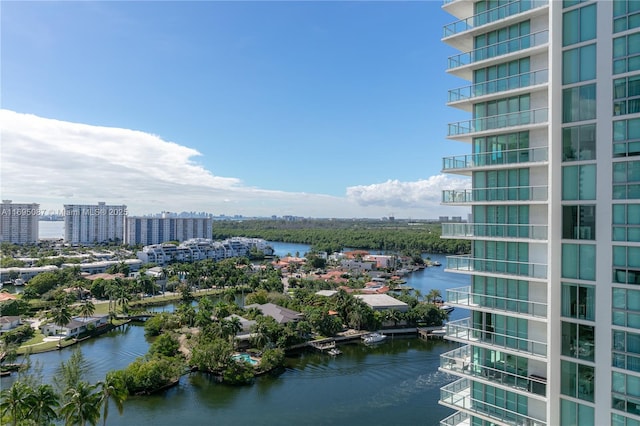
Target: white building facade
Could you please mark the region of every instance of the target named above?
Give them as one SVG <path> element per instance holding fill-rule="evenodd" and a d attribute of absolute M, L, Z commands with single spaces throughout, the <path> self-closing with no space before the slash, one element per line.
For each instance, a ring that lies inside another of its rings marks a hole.
<path fill-rule="evenodd" d="M 41 214 L 40 205 L 36 203 L 18 203 L 14 204 L 11 200 L 3 200 L 0 209 L 0 242 L 7 242 L 15 244 L 19 244 L 38 243 L 39 234 L 39 218 Z"/>
<path fill-rule="evenodd" d="M 640 190 L 640 2 L 633 0 L 595 1 L 482 1 L 446 0 L 443 9 L 459 20 L 445 27 L 443 41 L 462 52 L 449 58 L 448 72 L 467 81 L 463 87 L 449 91 L 448 105 L 470 112 L 470 121 L 449 124 L 448 138 L 471 143 L 470 155 L 444 158 L 443 171 L 471 176 L 470 190 L 443 192 L 443 203 L 472 208 L 470 224 L 443 224 L 443 237 L 470 239 L 471 255 L 447 258 L 447 271 L 470 275 L 470 286 L 447 291 L 447 303 L 470 310 L 470 318 L 448 322 L 446 337 L 462 345 L 441 357 L 441 369 L 459 378 L 442 389 L 440 403 L 456 410 L 442 425 L 640 425 Z"/>
<path fill-rule="evenodd" d="M 124 239 L 125 220 L 127 215 L 127 205 L 108 205 L 102 201 L 95 205 L 64 205 L 65 237 L 65 242 L 73 244 L 89 245 L 99 243 L 109 242 L 122 243 Z"/>
<path fill-rule="evenodd" d="M 141 244 L 143 245 L 160 244 L 169 241 L 176 241 L 180 242 L 195 238 L 211 238 L 212 234 L 212 219 L 200 217 L 128 217 L 126 220 L 125 243 L 131 245 Z"/>

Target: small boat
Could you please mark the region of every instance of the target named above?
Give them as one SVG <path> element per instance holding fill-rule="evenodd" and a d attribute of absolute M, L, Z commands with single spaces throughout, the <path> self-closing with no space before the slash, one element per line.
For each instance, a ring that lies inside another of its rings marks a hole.
<path fill-rule="evenodd" d="M 452 312 L 455 308 L 449 305 L 443 304 L 439 306 L 439 310 L 440 309 L 444 311 L 448 314 Z"/>
<path fill-rule="evenodd" d="M 21 286 L 25 285 L 25 284 L 24 280 L 20 278 L 16 278 L 13 283 L 14 286 Z"/>
<path fill-rule="evenodd" d="M 341 354 L 342 353 L 339 349 L 335 348 L 333 348 L 328 351 L 328 353 L 329 355 L 336 356 Z"/>
<path fill-rule="evenodd" d="M 446 328 L 444 327 L 440 329 L 438 329 L 431 331 L 431 334 L 435 336 L 444 336 L 446 333 Z"/>
<path fill-rule="evenodd" d="M 434 266 L 441 266 L 441 263 L 438 261 L 436 261 L 431 264 Z"/>
<path fill-rule="evenodd" d="M 362 337 L 363 342 L 366 344 L 371 344 L 381 342 L 386 339 L 387 336 L 381 333 L 373 332 L 375 333 L 370 333 Z"/>

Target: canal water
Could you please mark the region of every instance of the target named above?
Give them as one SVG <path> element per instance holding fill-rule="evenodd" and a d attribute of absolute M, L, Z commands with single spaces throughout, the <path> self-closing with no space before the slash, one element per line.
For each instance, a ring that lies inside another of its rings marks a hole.
<path fill-rule="evenodd" d="M 217 384 L 207 374 L 193 373 L 183 377 L 178 386 L 156 395 L 130 398 L 126 401 L 123 415 L 119 416 L 114 406 L 110 408 L 107 425 L 244 425 L 424 425 L 436 425 L 453 411 L 438 404 L 440 387 L 452 381 L 451 377 L 438 371 L 440 354 L 455 348 L 455 344 L 439 340 L 425 341 L 415 338 L 391 338 L 372 348 L 358 342 L 340 346 L 343 354 L 336 357 L 314 352 L 306 352 L 287 359 L 286 368 L 277 374 L 258 377 L 252 385 L 236 387 Z M 136 358 L 146 353 L 149 345 L 142 326 L 128 325 L 120 329 L 78 345 L 88 363 L 88 380 L 101 380 L 108 371 L 123 368 Z M 427 294 L 431 289 L 439 289 L 445 297 L 447 288 L 468 285 L 468 276 L 444 272 L 444 267 L 432 267 L 407 275 L 407 285 Z M 72 349 L 31 356 L 32 362 L 40 366 L 44 379 L 50 381 L 59 365 L 71 356 Z M 273 243 L 277 254 L 283 256 L 289 253 L 304 255 L 309 247 L 305 245 Z M 451 319 L 463 318 L 466 314 L 456 309 L 451 315 Z M 9 387 L 14 378 L 2 378 L 1 388 Z M 445 263 L 444 256 L 430 255 L 431 259 Z"/>

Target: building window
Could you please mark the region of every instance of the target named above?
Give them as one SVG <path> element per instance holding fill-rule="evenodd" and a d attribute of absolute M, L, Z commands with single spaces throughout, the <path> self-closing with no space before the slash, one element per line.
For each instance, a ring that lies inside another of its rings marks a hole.
<path fill-rule="evenodd" d="M 560 408 L 561 414 L 561 425 L 566 426 L 578 425 L 583 426 L 594 426 L 595 422 L 594 417 L 594 408 L 586 405 L 581 404 L 561 398 L 561 404 Z"/>
<path fill-rule="evenodd" d="M 614 282 L 628 284 L 640 284 L 640 247 L 614 246 L 613 250 Z"/>
<path fill-rule="evenodd" d="M 561 393 L 564 395 L 580 399 L 591 402 L 594 402 L 594 368 L 592 367 L 564 360 L 561 363 Z"/>
<path fill-rule="evenodd" d="M 570 239 L 595 240 L 596 224 L 595 216 L 596 212 L 595 205 L 578 205 L 574 206 L 563 206 L 563 234 L 561 238 Z"/>
<path fill-rule="evenodd" d="M 596 47 L 595 43 L 590 45 L 563 51 L 563 84 L 570 84 L 588 80 L 592 80 L 596 78 Z"/>
<path fill-rule="evenodd" d="M 527 224 L 529 223 L 529 205 L 486 205 L 484 206 L 473 206 L 474 230 L 474 235 L 478 236 L 495 237 L 511 237 L 528 238 L 530 234 L 530 228 Z"/>
<path fill-rule="evenodd" d="M 596 124 L 590 124 L 588 125 L 576 126 L 563 128 L 563 135 L 562 139 L 563 143 L 563 161 L 573 161 L 596 160 Z"/>
<path fill-rule="evenodd" d="M 612 206 L 613 214 L 613 219 L 612 237 L 614 241 L 621 241 L 640 242 L 640 204 L 615 204 Z"/>
<path fill-rule="evenodd" d="M 637 372 L 640 372 L 640 334 L 627 332 L 619 330 L 613 330 L 612 343 L 612 366 L 619 368 Z"/>
<path fill-rule="evenodd" d="M 528 86 L 530 77 L 529 73 L 530 69 L 530 58 L 523 58 L 505 63 L 503 63 L 474 71 L 474 75 L 473 79 L 474 83 L 473 87 L 475 96 L 509 90 Z"/>
<path fill-rule="evenodd" d="M 563 167 L 562 186 L 562 196 L 563 200 L 595 200 L 596 196 L 596 164 L 589 165 L 569 166 Z"/>
<path fill-rule="evenodd" d="M 473 172 L 473 199 L 477 201 L 504 201 L 529 200 L 535 198 L 536 194 L 532 194 L 536 188 L 529 187 L 529 169 L 525 168 L 521 169 L 496 170 Z"/>
<path fill-rule="evenodd" d="M 640 328 L 640 291 L 614 287 L 612 290 L 612 301 L 613 313 L 612 311 L 613 324 L 625 327 Z"/>
<path fill-rule="evenodd" d="M 591 4 L 591 5 L 569 11 L 563 14 L 563 46 L 565 46 L 594 39 L 596 38 L 597 17 L 596 8 L 596 4 Z"/>
<path fill-rule="evenodd" d="M 562 283 L 562 316 L 573 318 L 595 321 L 595 287 L 593 286 L 568 283 Z"/>
<path fill-rule="evenodd" d="M 562 321 L 562 355 L 585 360 L 593 361 L 595 352 L 594 327 L 590 326 Z"/>
<path fill-rule="evenodd" d="M 613 121 L 613 153 L 614 157 L 620 157 L 640 155 L 640 118 L 636 118 L 632 119 Z"/>
<path fill-rule="evenodd" d="M 629 161 L 625 162 L 621 162 L 613 163 L 613 199 L 636 199 L 640 198 L 640 161 Z"/>
<path fill-rule="evenodd" d="M 613 41 L 613 73 L 616 74 L 640 70 L 640 32 L 616 38 Z"/>
<path fill-rule="evenodd" d="M 527 21 L 515 24 L 508 27 L 498 29 L 475 37 L 474 40 L 474 61 L 482 60 L 505 54 L 530 47 L 530 37 L 524 37 L 530 34 L 530 22 Z"/>
<path fill-rule="evenodd" d="M 640 377 L 635 376 L 613 371 L 612 374 L 612 383 L 611 387 L 612 391 L 612 408 L 640 416 Z"/>
<path fill-rule="evenodd" d="M 584 244 L 562 244 L 562 277 L 585 280 L 595 280 L 596 264 L 596 246 Z"/>
<path fill-rule="evenodd" d="M 479 276 L 473 276 L 472 292 L 473 294 L 473 302 L 482 306 L 502 310 L 524 313 L 528 313 L 529 286 L 527 281 L 502 278 Z"/>
<path fill-rule="evenodd" d="M 640 112 L 640 75 L 636 75 L 634 76 L 615 79 L 613 83 L 614 95 L 614 103 L 613 112 L 616 117 L 618 115 L 633 114 Z"/>
<path fill-rule="evenodd" d="M 563 122 L 566 123 L 588 120 L 596 118 L 596 84 L 590 84 L 564 89 L 563 92 Z"/>
<path fill-rule="evenodd" d="M 474 154 L 483 154 L 474 156 L 474 165 L 508 164 L 529 161 L 529 131 L 515 133 L 489 136 L 487 137 L 473 138 L 473 150 Z"/>
<path fill-rule="evenodd" d="M 496 241 L 483 241 L 477 240 L 473 242 L 472 248 L 474 257 L 474 266 L 475 270 L 495 273 L 502 273 L 518 275 L 529 275 L 531 265 L 528 262 L 528 243 Z"/>
<path fill-rule="evenodd" d="M 620 32 L 635 28 L 640 27 L 640 1 L 636 0 L 613 0 L 614 8 L 613 17 L 614 15 L 614 32 Z"/>

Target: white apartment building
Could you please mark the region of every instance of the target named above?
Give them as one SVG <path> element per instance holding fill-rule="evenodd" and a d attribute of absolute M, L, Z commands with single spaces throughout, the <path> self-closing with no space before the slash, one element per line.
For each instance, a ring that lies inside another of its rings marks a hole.
<path fill-rule="evenodd" d="M 448 124 L 448 139 L 470 143 L 469 155 L 444 158 L 442 171 L 470 176 L 470 189 L 462 191 L 443 190 L 443 204 L 471 207 L 471 223 L 443 224 L 443 237 L 470 239 L 471 254 L 447 258 L 447 271 L 470 275 L 470 286 L 448 290 L 447 303 L 471 311 L 468 318 L 447 323 L 445 337 L 462 345 L 442 356 L 440 369 L 458 378 L 441 389 L 440 403 L 458 411 L 440 425 L 585 425 L 639 426 L 640 416 L 640 1 L 518 0 L 446 0 L 442 8 L 458 20 L 444 27 L 443 41 L 461 52 L 448 58 L 448 72 L 467 82 L 449 92 L 448 105 L 469 112 L 468 121 Z"/>
<path fill-rule="evenodd" d="M 212 234 L 212 219 L 200 217 L 129 217 L 126 219 L 125 240 L 125 244 L 133 245 L 140 244 L 146 245 L 159 244 L 169 241 L 176 241 L 180 242 L 195 238 L 211 238 Z"/>
<path fill-rule="evenodd" d="M 38 243 L 39 234 L 39 229 L 40 205 L 36 203 L 21 203 L 13 204 L 11 200 L 2 200 L 0 211 L 0 242 L 7 242 L 17 244 Z"/>
<path fill-rule="evenodd" d="M 234 237 L 221 241 L 214 241 L 210 239 L 196 238 L 185 241 L 178 245 L 167 243 L 150 245 L 143 247 L 143 250 L 137 253 L 138 259 L 145 263 L 154 263 L 160 266 L 175 262 L 192 262 L 201 260 L 210 259 L 217 261 L 233 257 L 243 257 L 248 256 L 252 249 L 260 251 L 266 255 L 273 255 L 273 249 L 265 240 L 256 238 Z"/>
<path fill-rule="evenodd" d="M 127 209 L 126 205 L 106 205 L 105 202 L 100 202 L 96 205 L 64 205 L 65 219 L 65 242 L 73 244 L 93 244 L 107 242 L 123 242 L 124 236 L 125 219 L 127 215 Z"/>

